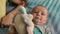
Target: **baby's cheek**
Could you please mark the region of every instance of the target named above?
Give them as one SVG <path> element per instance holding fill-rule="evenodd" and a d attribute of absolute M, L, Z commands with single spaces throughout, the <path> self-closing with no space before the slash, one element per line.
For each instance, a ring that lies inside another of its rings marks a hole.
<path fill-rule="evenodd" d="M 37 16 L 33 15 L 33 19 L 35 19 L 35 17 Z"/>
<path fill-rule="evenodd" d="M 47 17 L 42 17 L 42 23 L 46 23 L 47 21 Z"/>

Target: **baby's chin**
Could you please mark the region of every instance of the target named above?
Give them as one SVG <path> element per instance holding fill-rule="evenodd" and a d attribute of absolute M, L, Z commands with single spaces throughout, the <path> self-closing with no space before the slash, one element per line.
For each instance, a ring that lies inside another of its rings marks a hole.
<path fill-rule="evenodd" d="M 44 25 L 46 23 L 36 23 L 36 25 Z"/>
<path fill-rule="evenodd" d="M 46 21 L 41 22 L 43 21 L 39 22 L 36 21 L 35 24 L 38 25 L 43 25 L 47 23 Z"/>
<path fill-rule="evenodd" d="M 47 21 L 46 20 L 34 19 L 34 23 L 37 25 L 43 25 L 47 23 Z"/>
<path fill-rule="evenodd" d="M 42 21 L 43 24 L 46 24 L 48 22 L 46 21 Z"/>

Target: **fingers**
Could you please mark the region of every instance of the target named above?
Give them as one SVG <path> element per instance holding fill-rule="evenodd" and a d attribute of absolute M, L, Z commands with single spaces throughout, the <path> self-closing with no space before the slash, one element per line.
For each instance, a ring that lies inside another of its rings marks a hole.
<path fill-rule="evenodd" d="M 10 15 L 6 15 L 8 16 L 4 16 L 2 19 L 2 20 L 1 24 L 5 26 L 8 26 L 12 24 L 13 20 L 12 16 L 11 18 Z"/>
<path fill-rule="evenodd" d="M 14 23 L 10 23 L 12 24 L 2 24 L 1 27 L 5 27 L 14 26 Z"/>

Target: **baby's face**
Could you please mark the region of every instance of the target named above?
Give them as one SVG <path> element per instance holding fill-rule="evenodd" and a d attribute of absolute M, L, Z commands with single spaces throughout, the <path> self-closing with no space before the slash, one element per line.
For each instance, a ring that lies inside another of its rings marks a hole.
<path fill-rule="evenodd" d="M 48 12 L 46 8 L 41 6 L 38 6 L 34 8 L 32 12 L 33 18 L 33 22 L 36 24 L 41 25 L 46 23 L 47 21 Z"/>

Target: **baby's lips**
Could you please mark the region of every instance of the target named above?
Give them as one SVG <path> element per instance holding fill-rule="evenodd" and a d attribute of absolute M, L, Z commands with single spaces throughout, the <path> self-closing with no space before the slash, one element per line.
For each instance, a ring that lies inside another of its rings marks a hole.
<path fill-rule="evenodd" d="M 41 17 L 39 16 L 34 17 L 37 19 L 41 19 Z"/>

